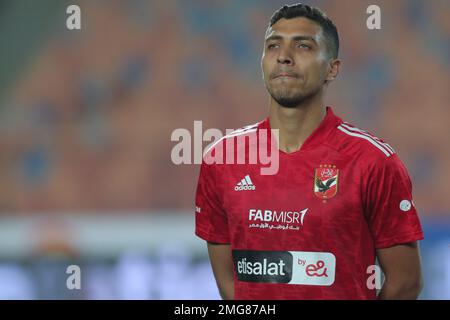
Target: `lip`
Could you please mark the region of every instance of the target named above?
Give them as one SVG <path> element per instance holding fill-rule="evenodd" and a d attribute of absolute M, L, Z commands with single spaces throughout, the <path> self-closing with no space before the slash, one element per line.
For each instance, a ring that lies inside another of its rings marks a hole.
<path fill-rule="evenodd" d="M 295 78 L 297 77 L 293 75 L 288 73 L 281 73 L 277 75 L 273 78 L 275 79 L 280 78 Z"/>

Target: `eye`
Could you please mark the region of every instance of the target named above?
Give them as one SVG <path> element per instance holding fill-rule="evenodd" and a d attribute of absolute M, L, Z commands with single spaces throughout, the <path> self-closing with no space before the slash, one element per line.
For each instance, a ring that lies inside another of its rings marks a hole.
<path fill-rule="evenodd" d="M 272 49 L 278 46 L 277 44 L 269 44 L 267 48 L 270 49 Z"/>
<path fill-rule="evenodd" d="M 304 49 L 310 49 L 312 48 L 308 45 L 304 43 L 301 43 L 297 46 Z"/>

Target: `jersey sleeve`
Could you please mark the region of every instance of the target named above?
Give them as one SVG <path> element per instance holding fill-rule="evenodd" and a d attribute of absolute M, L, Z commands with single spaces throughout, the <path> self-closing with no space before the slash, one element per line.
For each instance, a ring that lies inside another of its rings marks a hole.
<path fill-rule="evenodd" d="M 226 213 L 223 209 L 218 192 L 216 178 L 216 174 L 214 165 L 210 165 L 203 162 L 201 166 L 196 193 L 195 234 L 199 237 L 207 241 L 217 243 L 230 243 L 228 229 L 228 221 Z"/>
<path fill-rule="evenodd" d="M 386 248 L 399 244 L 411 242 L 423 239 L 423 233 L 419 218 L 412 197 L 412 184 L 406 168 L 396 154 L 390 157 L 382 159 L 376 163 L 372 169 L 368 171 L 366 203 L 365 206 L 368 217 L 369 228 L 372 234 L 377 249 Z"/>

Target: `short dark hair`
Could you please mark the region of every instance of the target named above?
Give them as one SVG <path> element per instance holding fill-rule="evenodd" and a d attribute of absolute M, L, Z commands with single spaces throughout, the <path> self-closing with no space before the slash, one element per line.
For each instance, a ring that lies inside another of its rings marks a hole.
<path fill-rule="evenodd" d="M 289 19 L 300 17 L 304 17 L 314 21 L 321 27 L 325 37 L 329 53 L 335 60 L 338 56 L 339 48 L 339 37 L 337 29 L 333 22 L 329 19 L 325 13 L 318 8 L 307 5 L 300 3 L 291 5 L 286 5 L 277 10 L 271 17 L 269 27 L 273 26 L 277 22 L 282 18 Z"/>

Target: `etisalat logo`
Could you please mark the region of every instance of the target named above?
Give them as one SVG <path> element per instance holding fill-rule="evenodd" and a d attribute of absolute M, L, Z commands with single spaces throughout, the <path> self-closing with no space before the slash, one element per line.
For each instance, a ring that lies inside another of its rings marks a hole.
<path fill-rule="evenodd" d="M 252 164 L 259 165 L 261 175 L 274 175 L 278 173 L 279 165 L 279 154 L 278 150 L 279 132 L 277 129 L 273 129 L 257 128 L 257 125 L 248 126 L 238 130 L 226 129 L 225 135 L 218 129 L 213 128 L 207 129 L 203 134 L 202 121 L 194 121 L 194 125 L 193 138 L 189 129 L 179 128 L 174 130 L 171 135 L 171 141 L 178 142 L 171 150 L 171 159 L 173 163 L 177 165 L 184 164 L 200 164 L 204 161 L 207 164 Z M 203 142 L 211 142 L 209 145 L 203 148 Z"/>
<path fill-rule="evenodd" d="M 237 277 L 239 281 L 249 282 L 272 283 L 297 284 L 324 286 L 331 286 L 334 282 L 335 278 L 336 260 L 335 256 L 331 253 L 327 252 L 278 251 L 237 250 L 233 250 L 232 254 Z"/>

